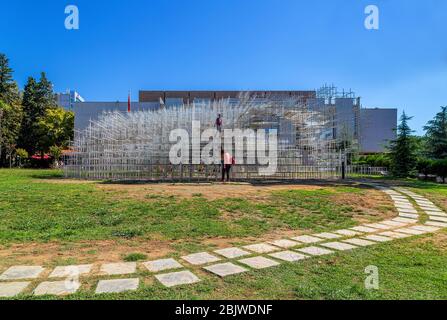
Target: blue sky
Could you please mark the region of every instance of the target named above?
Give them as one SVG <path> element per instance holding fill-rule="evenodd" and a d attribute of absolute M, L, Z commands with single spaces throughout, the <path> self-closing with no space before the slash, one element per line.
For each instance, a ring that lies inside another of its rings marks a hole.
<path fill-rule="evenodd" d="M 47 0 L 33 1 L 15 0 L 2 3 L 0 25 L 0 50 L 9 56 L 18 84 L 22 87 L 29 75 L 36 76 L 42 71 L 46 71 L 56 90 L 76 89 L 86 100 L 99 101 L 127 100 L 127 91 L 131 89 L 135 101 L 139 89 L 182 90 L 214 89 L 221 90 L 315 89 L 325 83 L 333 83 L 340 88 L 352 89 L 363 98 L 363 107 L 396 107 L 415 117 L 411 124 L 421 134 L 423 125 L 439 110 L 440 105 L 447 105 L 447 0 L 410 1 L 406 0 L 314 0 L 310 1 L 290 0 L 158 0 L 130 0 L 126 1 L 98 0 Z M 380 30 L 372 31 L 364 29 L 364 8 L 369 4 L 376 4 L 380 10 Z M 64 28 L 65 5 L 76 4 L 80 12 L 80 30 L 70 31 Z"/>

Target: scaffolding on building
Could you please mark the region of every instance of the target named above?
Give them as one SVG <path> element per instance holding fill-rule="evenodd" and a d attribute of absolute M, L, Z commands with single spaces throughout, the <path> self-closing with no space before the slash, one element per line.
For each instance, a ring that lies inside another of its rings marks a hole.
<path fill-rule="evenodd" d="M 241 93 L 238 99 L 225 99 L 186 104 L 153 110 L 130 112 L 105 112 L 95 120 L 91 120 L 89 126 L 80 132 L 76 132 L 71 153 L 65 158 L 65 177 L 96 180 L 143 180 L 166 181 L 210 181 L 221 180 L 221 164 L 188 163 L 172 164 L 169 157 L 169 153 L 173 144 L 169 138 L 173 129 L 184 129 L 191 137 L 193 121 L 199 121 L 201 131 L 214 128 L 217 114 L 221 114 L 223 121 L 222 129 L 245 129 L 273 131 L 277 133 L 277 155 L 275 172 L 269 175 L 261 174 L 259 168 L 265 165 L 259 163 L 247 149 L 254 146 L 248 146 L 248 139 L 244 145 L 232 145 L 231 154 L 238 154 L 237 148 L 242 148 L 243 159 L 237 159 L 232 171 L 232 180 L 273 179 L 318 179 L 339 177 L 342 164 L 352 155 L 358 143 L 355 120 L 348 125 L 332 102 L 327 100 L 328 94 L 335 98 L 340 98 L 333 89 L 328 88 L 317 92 L 316 100 L 303 97 L 273 96 L 258 98 L 247 93 Z M 191 144 L 189 155 L 200 152 L 207 142 L 203 141 L 198 145 Z M 358 107 L 354 101 L 353 110 Z M 349 98 L 354 98 L 354 94 L 350 93 Z M 342 98 L 349 97 L 344 93 Z"/>

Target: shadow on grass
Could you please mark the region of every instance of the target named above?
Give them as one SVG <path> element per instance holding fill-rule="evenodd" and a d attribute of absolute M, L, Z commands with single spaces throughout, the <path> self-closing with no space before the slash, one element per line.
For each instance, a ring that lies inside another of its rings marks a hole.
<path fill-rule="evenodd" d="M 225 185 L 249 185 L 259 187 L 268 187 L 280 185 L 283 186 L 309 185 L 321 187 L 350 187 L 362 189 L 372 189 L 373 187 L 361 181 L 351 180 L 330 180 L 302 179 L 298 180 L 236 180 Z M 211 182 L 204 179 L 203 181 L 181 181 L 159 180 L 111 180 L 99 181 L 98 184 L 123 185 L 146 185 L 163 184 L 195 185 L 219 185 L 223 183 L 215 181 Z"/>

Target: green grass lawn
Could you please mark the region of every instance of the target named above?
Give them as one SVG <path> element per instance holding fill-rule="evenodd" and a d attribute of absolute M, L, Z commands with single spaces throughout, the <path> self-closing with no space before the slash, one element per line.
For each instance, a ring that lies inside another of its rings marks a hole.
<path fill-rule="evenodd" d="M 335 204 L 334 199 L 365 196 L 368 189 L 348 185 L 335 187 L 330 185 L 313 190 L 284 190 L 271 192 L 263 201 L 255 201 L 243 198 L 228 198 L 209 200 L 198 193 L 187 199 L 166 195 L 147 194 L 144 201 L 125 197 L 116 192 L 99 190 L 94 183 L 51 183 L 45 179 L 58 179 L 62 176 L 60 171 L 26 170 L 0 170 L 0 251 L 15 244 L 31 245 L 40 246 L 50 241 L 63 243 L 68 248 L 83 241 L 102 240 L 126 241 L 130 239 L 139 243 L 160 239 L 164 241 L 185 240 L 172 245 L 178 251 L 168 255 L 177 258 L 181 253 L 209 249 L 202 241 L 208 238 L 238 237 L 243 241 L 244 237 L 257 237 L 277 229 L 286 230 L 306 229 L 310 231 L 322 231 L 353 226 L 356 222 L 354 216 L 362 215 L 362 211 L 352 205 Z M 150 273 L 141 271 L 135 277 L 140 277 L 140 289 L 134 292 L 109 295 L 93 295 L 94 289 L 100 277 L 83 278 L 80 291 L 63 299 L 447 299 L 447 229 L 435 234 L 414 237 L 327 256 L 310 258 L 296 263 L 283 263 L 278 267 L 250 272 L 221 279 L 210 274 L 197 267 L 189 268 L 203 280 L 199 284 L 167 289 L 159 284 Z M 447 186 L 408 180 L 399 182 L 428 197 L 446 210 Z M 366 290 L 364 286 L 365 268 L 371 265 L 379 267 L 380 290 Z M 130 251 L 120 259 L 128 261 L 143 261 L 147 255 L 135 251 Z M 49 268 L 59 264 L 79 263 L 75 259 L 62 261 L 50 261 L 44 265 Z M 6 261 L 2 269 L 17 262 L 13 253 Z M 27 292 L 16 299 L 37 299 Z M 373 221 L 380 218 L 366 215 L 365 219 Z M 40 281 L 35 280 L 31 289 Z M 47 300 L 57 297 L 42 297 Z"/>
<path fill-rule="evenodd" d="M 180 199 L 170 195 L 155 195 L 148 193 L 145 201 L 121 198 L 119 192 L 105 192 L 96 188 L 94 183 L 77 184 L 73 183 L 50 183 L 41 179 L 61 178 L 61 171 L 27 170 L 0 170 L 0 243 L 61 240 L 66 241 L 111 239 L 120 238 L 126 239 L 138 237 L 172 240 L 183 239 L 199 239 L 205 237 L 236 237 L 257 236 L 275 229 L 305 229 L 316 231 L 355 226 L 353 214 L 362 215 L 362 211 L 347 205 L 334 206 L 331 197 L 337 195 L 341 198 L 352 193 L 365 193 L 363 189 L 352 187 L 329 187 L 311 191 L 305 190 L 296 190 L 272 192 L 263 202 L 256 202 L 241 198 L 228 198 L 213 200 L 208 200 L 198 194 L 190 199 Z"/>

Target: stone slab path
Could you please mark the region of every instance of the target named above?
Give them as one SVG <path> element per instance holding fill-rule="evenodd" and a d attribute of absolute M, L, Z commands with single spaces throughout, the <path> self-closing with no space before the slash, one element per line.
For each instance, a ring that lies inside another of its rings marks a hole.
<path fill-rule="evenodd" d="M 100 280 L 95 291 L 95 293 L 99 294 L 104 293 L 121 293 L 121 292 L 137 290 L 139 285 L 139 279 L 135 278 L 133 279 L 126 279 L 104 280 Z"/>
<path fill-rule="evenodd" d="M 216 250 L 212 252 L 199 252 L 180 257 L 180 261 L 173 258 L 168 258 L 145 262 L 138 264 L 134 262 L 108 263 L 101 264 L 98 269 L 101 277 L 132 275 L 135 276 L 118 279 L 102 279 L 97 282 L 95 294 L 114 293 L 134 291 L 139 288 L 140 279 L 136 275 L 139 270 L 149 272 L 163 285 L 167 287 L 185 286 L 200 282 L 200 278 L 187 268 L 197 267 L 217 277 L 224 278 L 258 269 L 272 268 L 284 263 L 296 263 L 317 256 L 329 255 L 339 252 L 354 250 L 396 240 L 435 232 L 443 228 L 447 228 L 447 214 L 429 200 L 405 188 L 392 188 L 381 185 L 373 186 L 388 194 L 394 203 L 398 213 L 398 217 L 374 223 L 369 223 L 350 228 L 312 234 L 284 237 L 265 243 L 255 243 L 239 247 L 230 247 Z M 4 298 L 13 297 L 31 289 L 34 295 L 66 295 L 76 293 L 82 286 L 82 279 L 93 275 L 94 264 L 84 265 L 58 266 L 52 270 L 47 270 L 42 266 L 12 266 L 5 270 L 0 270 L 0 297 Z M 31 285 L 36 281 L 40 281 L 33 289 Z M 49 281 L 44 278 L 54 279 L 59 281 Z"/>
<path fill-rule="evenodd" d="M 161 283 L 167 287 L 171 287 L 180 285 L 191 284 L 195 283 L 200 281 L 200 279 L 190 271 L 182 271 L 178 272 L 164 274 L 160 274 L 155 276 Z"/>

